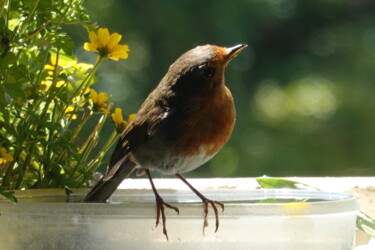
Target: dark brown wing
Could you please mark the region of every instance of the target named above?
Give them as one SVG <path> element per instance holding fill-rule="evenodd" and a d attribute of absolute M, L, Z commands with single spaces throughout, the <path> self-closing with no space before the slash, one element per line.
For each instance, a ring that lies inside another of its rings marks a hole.
<path fill-rule="evenodd" d="M 118 169 L 126 161 L 128 154 L 132 152 L 136 148 L 148 137 L 151 136 L 158 127 L 163 120 L 169 116 L 170 111 L 166 102 L 158 94 L 158 89 L 155 89 L 148 97 L 139 110 L 135 118 L 131 122 L 125 129 L 122 134 L 112 154 L 108 167 L 107 173 L 104 179 L 109 179 Z"/>

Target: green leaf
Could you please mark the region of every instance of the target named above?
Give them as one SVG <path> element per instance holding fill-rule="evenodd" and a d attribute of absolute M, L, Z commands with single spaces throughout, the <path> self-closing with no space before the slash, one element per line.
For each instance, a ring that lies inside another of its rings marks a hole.
<path fill-rule="evenodd" d="M 77 62 L 78 60 L 77 58 L 69 54 L 65 54 L 60 51 L 59 54 L 59 61 L 60 59 L 68 62 L 73 61 Z M 58 48 L 52 48 L 50 51 L 51 55 L 57 56 L 57 54 Z"/>
<path fill-rule="evenodd" d="M 4 57 L 0 57 L 0 67 L 3 69 L 5 69 L 12 65 L 16 64 L 16 55 L 13 53 L 8 52 Z"/>
<path fill-rule="evenodd" d="M 66 54 L 64 55 L 72 55 L 72 53 L 74 45 L 72 40 L 71 37 L 65 34 L 57 34 L 52 41 L 53 48 L 54 47 L 60 49 Z"/>
<path fill-rule="evenodd" d="M 12 99 L 24 99 L 25 97 L 23 89 L 21 84 L 13 83 L 11 84 L 6 84 L 2 85 L 5 87 L 5 93 L 9 95 Z"/>
<path fill-rule="evenodd" d="M 0 195 L 1 195 L 8 199 L 14 203 L 17 203 L 18 201 L 16 197 L 14 196 L 14 192 L 12 191 L 5 190 L 5 188 L 4 187 L 0 187 Z"/>
<path fill-rule="evenodd" d="M 375 238 L 375 221 L 373 218 L 362 212 L 359 212 L 357 216 L 356 222 L 357 228 L 366 233 L 372 237 Z"/>
<path fill-rule="evenodd" d="M 300 182 L 285 179 L 281 178 L 263 177 L 258 177 L 260 178 L 256 178 L 256 180 L 261 187 L 264 188 L 268 189 L 277 188 L 282 188 L 299 189 L 320 190 L 316 188 Z"/>
<path fill-rule="evenodd" d="M 11 66 L 8 70 L 5 70 L 4 77 L 4 82 L 7 83 L 24 83 L 30 80 L 28 71 L 26 66 L 21 64 L 22 65 L 15 65 Z"/>

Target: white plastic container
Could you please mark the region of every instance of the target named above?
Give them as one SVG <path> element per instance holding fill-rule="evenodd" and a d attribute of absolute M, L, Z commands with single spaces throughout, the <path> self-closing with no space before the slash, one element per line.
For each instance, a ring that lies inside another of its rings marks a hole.
<path fill-rule="evenodd" d="M 276 190 L 202 190 L 208 198 L 224 202 L 225 206 L 224 213 L 219 209 L 220 224 L 219 231 L 215 233 L 213 210 L 209 207 L 209 224 L 203 235 L 203 209 L 199 199 L 188 190 L 159 190 L 164 200 L 180 208 L 179 216 L 172 210 L 166 208 L 169 242 L 162 232 L 162 224 L 155 228 L 155 218 L 156 214 L 154 198 L 152 190 L 119 190 L 113 198 L 111 204 L 89 204 L 74 202 L 67 203 L 64 195 L 61 190 L 58 195 L 52 190 L 30 190 L 18 193 L 19 203 L 13 204 L 0 200 L 0 249 L 14 250 L 33 249 L 158 249 L 166 250 L 171 249 L 233 249 L 275 250 L 279 249 L 296 250 L 341 250 L 354 249 L 355 227 L 356 215 L 358 207 L 356 200 L 352 196 L 344 194 L 282 189 Z M 75 194 L 71 200 L 79 201 L 84 196 Z M 265 203 L 265 200 L 277 203 Z"/>

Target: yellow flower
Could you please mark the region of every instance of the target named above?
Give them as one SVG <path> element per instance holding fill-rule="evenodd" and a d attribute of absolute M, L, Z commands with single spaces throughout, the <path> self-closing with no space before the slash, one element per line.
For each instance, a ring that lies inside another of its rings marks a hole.
<path fill-rule="evenodd" d="M 128 52 L 130 51 L 128 45 L 122 45 L 118 44 L 122 37 L 120 34 L 116 33 L 109 34 L 108 28 L 99 28 L 98 33 L 90 32 L 89 35 L 90 43 L 85 43 L 83 48 L 87 51 L 97 52 L 101 57 L 105 58 L 109 58 L 116 61 L 120 59 L 128 59 Z"/>
<path fill-rule="evenodd" d="M 0 150 L 0 165 L 4 165 L 5 163 L 13 161 L 13 156 L 7 152 L 7 150 L 5 148 L 1 147 Z"/>
<path fill-rule="evenodd" d="M 112 119 L 115 124 L 116 130 L 119 133 L 121 133 L 129 123 L 133 120 L 136 115 L 134 114 L 129 115 L 128 119 L 126 122 L 123 118 L 122 113 L 122 109 L 120 108 L 116 108 L 114 113 L 111 114 Z"/>
<path fill-rule="evenodd" d="M 107 104 L 106 102 L 108 98 L 108 96 L 106 93 L 102 92 L 98 94 L 97 93 L 94 89 L 90 89 L 91 101 L 93 105 L 93 111 L 96 112 L 105 113 L 109 113 L 109 111 L 107 108 Z"/>
<path fill-rule="evenodd" d="M 122 109 L 120 108 L 115 108 L 115 112 L 112 114 L 111 115 L 112 119 L 116 126 L 120 125 L 124 122 L 122 114 Z"/>
<path fill-rule="evenodd" d="M 65 111 L 65 116 L 72 119 L 73 120 L 77 119 L 77 112 L 76 114 L 75 110 L 73 106 L 68 106 Z"/>

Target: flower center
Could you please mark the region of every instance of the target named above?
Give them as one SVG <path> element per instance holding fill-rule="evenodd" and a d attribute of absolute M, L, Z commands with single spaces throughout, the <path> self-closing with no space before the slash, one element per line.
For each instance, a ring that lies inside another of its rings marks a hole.
<path fill-rule="evenodd" d="M 110 53 L 109 48 L 108 50 L 107 46 L 103 46 L 105 47 L 101 47 L 97 48 L 97 49 L 99 56 L 103 57 L 107 57 Z"/>

